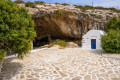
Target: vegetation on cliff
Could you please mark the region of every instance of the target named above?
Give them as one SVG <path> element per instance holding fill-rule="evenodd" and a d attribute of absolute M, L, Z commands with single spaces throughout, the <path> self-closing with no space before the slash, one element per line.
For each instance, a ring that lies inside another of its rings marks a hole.
<path fill-rule="evenodd" d="M 95 7 L 88 5 L 84 6 L 80 5 L 74 5 L 75 7 L 80 9 L 83 10 L 93 9 L 106 10 L 110 10 L 116 12 L 120 12 L 120 10 L 119 10 L 115 8 L 106 8 L 99 6 Z"/>
<path fill-rule="evenodd" d="M 80 5 L 74 5 L 76 9 L 77 8 L 78 8 L 82 10 L 94 9 L 105 10 L 110 10 L 116 12 L 120 12 L 120 10 L 117 9 L 112 7 L 111 8 L 107 8 L 99 6 L 94 7 L 89 5 L 84 6 Z M 30 1 L 26 2 L 26 4 L 24 1 L 20 0 L 16 0 L 15 3 L 25 3 L 25 5 L 27 6 L 25 7 L 30 7 L 34 8 L 35 6 L 39 4 L 40 5 L 42 5 L 46 2 L 41 1 L 37 1 L 31 2 Z M 71 4 L 63 3 L 60 5 L 66 6 Z M 61 3 L 54 3 L 56 4 L 60 4 Z"/>
<path fill-rule="evenodd" d="M 24 1 L 20 0 L 16 0 L 15 3 L 19 4 L 20 3 L 26 3 Z"/>
<path fill-rule="evenodd" d="M 120 53 L 120 19 L 119 19 L 115 17 L 113 19 L 106 23 L 106 35 L 102 36 L 102 45 L 101 45 L 104 51 L 107 52 L 116 53 Z"/>
<path fill-rule="evenodd" d="M 58 11 L 58 15 L 61 16 L 63 11 L 60 9 Z"/>
<path fill-rule="evenodd" d="M 19 54 L 18 55 L 19 58 L 23 58 L 23 56 L 27 53 L 28 53 L 31 48 L 31 45 L 32 41 L 36 35 L 36 33 L 34 29 L 34 21 L 32 19 L 30 14 L 29 14 L 27 9 L 23 7 L 19 7 L 14 3 L 10 0 L 1 0 L 0 3 L 0 59 L 3 59 L 4 57 L 4 52 L 7 51 L 14 51 L 15 54 Z"/>

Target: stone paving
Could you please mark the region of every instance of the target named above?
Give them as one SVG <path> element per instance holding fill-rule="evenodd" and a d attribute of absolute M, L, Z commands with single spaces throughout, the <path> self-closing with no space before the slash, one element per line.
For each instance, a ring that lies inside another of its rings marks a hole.
<path fill-rule="evenodd" d="M 64 49 L 48 49 L 32 53 L 26 57 L 22 60 L 20 60 L 16 58 L 6 59 L 4 62 L 2 70 L 2 76 L 3 80 L 120 80 L 120 55 L 118 54 L 106 54 L 102 55 L 104 56 L 98 55 L 102 53 L 102 51 L 96 50 L 87 50 L 79 48 L 68 48 Z"/>

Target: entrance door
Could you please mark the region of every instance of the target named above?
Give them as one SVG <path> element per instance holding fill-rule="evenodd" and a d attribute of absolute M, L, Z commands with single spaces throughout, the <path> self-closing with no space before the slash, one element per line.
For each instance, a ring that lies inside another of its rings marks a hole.
<path fill-rule="evenodd" d="M 96 49 L 96 39 L 91 39 L 91 49 Z"/>

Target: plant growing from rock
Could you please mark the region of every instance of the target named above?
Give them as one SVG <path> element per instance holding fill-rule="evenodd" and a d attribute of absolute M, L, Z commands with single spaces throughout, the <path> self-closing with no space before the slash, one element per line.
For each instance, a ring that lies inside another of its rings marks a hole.
<path fill-rule="evenodd" d="M 70 4 L 64 3 L 60 4 L 66 6 Z"/>
<path fill-rule="evenodd" d="M 26 3 L 24 1 L 20 0 L 16 0 L 15 3 L 19 4 L 20 3 Z"/>
<path fill-rule="evenodd" d="M 42 5 L 46 2 L 40 1 L 35 1 L 34 3 L 38 5 L 38 4 L 41 5 Z"/>
<path fill-rule="evenodd" d="M 34 21 L 32 19 L 30 14 L 29 14 L 27 9 L 23 7 L 18 7 L 15 3 L 10 0 L 1 0 L 0 3 L 0 59 L 3 59 L 5 57 L 4 52 L 10 51 L 14 51 L 14 52 L 16 55 L 17 53 L 19 58 L 23 58 L 29 51 L 31 47 L 31 43 L 34 38 L 36 35 L 36 33 L 34 29 Z"/>
<path fill-rule="evenodd" d="M 63 12 L 60 8 L 58 11 L 58 15 L 61 16 Z"/>
<path fill-rule="evenodd" d="M 35 8 L 36 4 L 35 6 L 35 3 L 29 1 L 25 3 L 26 8 L 27 7 L 30 7 Z"/>
<path fill-rule="evenodd" d="M 99 6 L 94 7 L 89 5 L 84 6 L 80 5 L 74 5 L 76 9 L 77 8 L 78 8 L 82 10 L 95 9 L 106 10 L 110 10 L 116 12 L 120 12 L 120 10 L 119 10 L 115 8 L 106 8 Z"/>
<path fill-rule="evenodd" d="M 56 5 L 60 3 L 55 3 Z"/>

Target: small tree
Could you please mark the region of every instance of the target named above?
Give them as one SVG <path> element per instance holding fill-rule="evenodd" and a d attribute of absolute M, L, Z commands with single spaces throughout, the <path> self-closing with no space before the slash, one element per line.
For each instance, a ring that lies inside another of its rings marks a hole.
<path fill-rule="evenodd" d="M 119 19 L 115 17 L 113 19 L 106 23 L 106 35 L 102 36 L 102 40 L 100 41 L 102 41 L 102 45 L 101 45 L 104 51 L 107 52 L 116 53 L 120 53 L 120 19 Z"/>
<path fill-rule="evenodd" d="M 14 51 L 15 54 L 19 54 L 18 55 L 19 58 L 23 58 L 24 55 L 29 51 L 31 47 L 31 43 L 34 38 L 36 35 L 36 33 L 34 29 L 34 22 L 31 17 L 31 16 L 28 12 L 28 10 L 23 7 L 19 7 L 14 3 L 10 0 L 1 0 L 0 3 L 0 57 L 1 55 L 0 59 L 3 59 L 4 57 L 3 55 L 5 51 Z"/>

